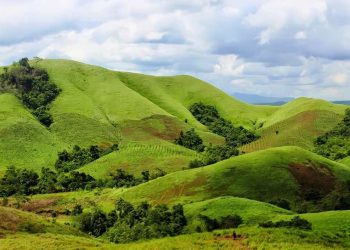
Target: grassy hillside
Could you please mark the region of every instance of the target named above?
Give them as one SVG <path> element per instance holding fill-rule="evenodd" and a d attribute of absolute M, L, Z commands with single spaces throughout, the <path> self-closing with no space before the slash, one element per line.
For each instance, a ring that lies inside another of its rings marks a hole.
<path fill-rule="evenodd" d="M 282 198 L 292 202 L 297 202 L 299 195 L 305 191 L 311 188 L 326 192 L 330 192 L 334 187 L 336 179 L 350 179 L 350 168 L 344 165 L 329 160 L 297 147 L 280 147 L 256 152 L 232 158 L 206 167 L 174 173 L 158 179 L 138 186 L 130 189 L 121 195 L 128 200 L 142 200 L 146 199 L 158 203 L 199 201 L 225 195 L 244 197 L 257 200 L 268 201 L 278 198 Z"/>
<path fill-rule="evenodd" d="M 52 165 L 57 154 L 57 151 L 64 148 L 65 144 L 60 142 L 56 137 L 42 125 L 25 109 L 17 98 L 10 94 L 0 94 L 0 173 L 4 171 L 6 166 L 13 165 L 30 169 L 35 169 L 39 166 Z"/>
<path fill-rule="evenodd" d="M 223 217 L 234 214 L 240 215 L 243 219 L 243 223 L 246 225 L 253 224 L 257 224 L 264 221 L 274 218 L 279 215 L 288 214 L 292 214 L 292 212 L 275 206 L 270 204 L 253 200 L 243 198 L 235 197 L 220 197 L 216 198 L 198 202 L 192 203 L 185 205 L 185 214 L 191 219 L 195 217 L 196 215 L 201 214 L 209 217 L 219 219 L 217 218 Z"/>
<path fill-rule="evenodd" d="M 134 174 L 138 177 L 142 171 L 148 170 L 151 172 L 158 168 L 162 169 L 168 173 L 180 170 L 187 168 L 190 161 L 197 158 L 197 152 L 166 142 L 161 143 L 157 143 L 130 143 L 122 145 L 119 151 L 113 152 L 83 167 L 79 170 L 89 174 L 96 178 L 107 177 L 110 173 L 114 172 L 118 169 L 123 169 L 130 173 Z"/>
<path fill-rule="evenodd" d="M 52 220 L 48 218 L 46 219 L 42 217 L 32 213 L 22 211 L 17 209 L 5 207 L 0 206 L 0 233 L 14 232 L 33 233 L 45 233 L 62 234 L 82 236 L 85 235 L 78 230 L 72 227 L 53 222 Z"/>
<path fill-rule="evenodd" d="M 340 122 L 343 117 L 344 116 L 337 113 L 326 110 L 312 110 L 308 111 L 305 111 L 281 121 L 275 123 L 268 127 L 262 129 L 261 138 L 249 144 L 243 146 L 241 150 L 247 153 L 259 150 L 261 150 L 273 147 L 286 146 L 298 146 L 307 149 L 311 149 L 314 147 L 313 142 L 319 136 L 329 131 Z"/>
<path fill-rule="evenodd" d="M 336 104 L 319 99 L 306 98 L 302 97 L 304 98 L 299 98 L 292 101 L 288 103 L 283 105 L 267 119 L 264 125 L 265 128 L 270 126 L 278 122 L 285 120 L 294 116 L 300 113 L 307 111 L 319 110 L 332 112 L 336 114 L 343 115 L 345 110 L 349 106 Z"/>
<path fill-rule="evenodd" d="M 233 98 L 209 84 L 193 77 L 189 76 L 160 77 L 122 72 L 117 73 L 121 80 L 126 85 L 147 98 L 169 113 L 177 117 L 181 120 L 187 119 L 190 123 L 198 127 L 203 126 L 196 121 L 188 110 L 191 105 L 197 102 L 201 102 L 216 106 L 220 114 L 225 118 L 230 120 L 235 124 L 252 128 L 255 121 L 264 119 L 279 108 L 268 106 L 256 106 L 247 104 L 239 101 Z"/>

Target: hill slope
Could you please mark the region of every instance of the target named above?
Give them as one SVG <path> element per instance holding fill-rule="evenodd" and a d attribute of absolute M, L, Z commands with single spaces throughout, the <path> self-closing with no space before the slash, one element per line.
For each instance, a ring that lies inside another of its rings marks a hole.
<path fill-rule="evenodd" d="M 146 199 L 158 203 L 189 202 L 205 200 L 221 196 L 235 196 L 268 202 L 275 199 L 280 198 L 288 200 L 292 203 L 298 204 L 302 200 L 305 193 L 309 190 L 315 189 L 325 194 L 331 192 L 335 187 L 335 183 L 339 180 L 346 180 L 350 179 L 350 168 L 344 165 L 340 164 L 319 156 L 297 147 L 280 147 L 256 152 L 236 157 L 205 167 L 173 173 L 166 176 L 130 189 L 121 195 L 128 200 L 142 200 Z"/>

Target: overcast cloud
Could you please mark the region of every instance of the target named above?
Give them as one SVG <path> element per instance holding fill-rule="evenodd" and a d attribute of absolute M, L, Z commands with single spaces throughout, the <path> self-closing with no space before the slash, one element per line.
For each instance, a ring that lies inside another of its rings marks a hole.
<path fill-rule="evenodd" d="M 112 69 L 162 75 L 191 74 L 209 82 L 229 92 L 241 92 L 271 96 L 309 96 L 330 99 L 350 99 L 350 0 L 252 0 L 248 1 L 222 0 L 128 0 L 64 0 L 56 1 L 34 0 L 0 0 L 0 65 L 7 65 L 22 57 L 65 58 L 103 66 Z"/>

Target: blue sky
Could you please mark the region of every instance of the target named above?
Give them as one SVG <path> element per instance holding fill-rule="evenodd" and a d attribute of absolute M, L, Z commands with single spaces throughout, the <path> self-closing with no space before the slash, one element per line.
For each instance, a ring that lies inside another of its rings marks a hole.
<path fill-rule="evenodd" d="M 65 58 L 103 66 L 112 69 L 162 75 L 191 74 L 207 81 L 229 92 L 239 92 L 273 96 L 308 96 L 336 100 L 350 98 L 350 0 L 252 0 L 248 1 L 196 0 L 74 0 L 47 1 L 43 0 L 0 0 L 0 65 L 6 65 L 22 57 Z"/>

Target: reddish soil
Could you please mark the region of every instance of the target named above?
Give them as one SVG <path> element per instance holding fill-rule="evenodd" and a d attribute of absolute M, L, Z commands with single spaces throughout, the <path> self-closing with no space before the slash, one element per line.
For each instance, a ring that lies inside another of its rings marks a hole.
<path fill-rule="evenodd" d="M 313 166 L 308 166 L 296 163 L 289 165 L 289 169 L 291 173 L 300 185 L 301 189 L 301 195 L 304 196 L 308 191 L 312 190 L 316 190 L 323 194 L 327 194 L 334 189 L 336 179 L 330 169 L 326 166 L 321 166 L 317 168 Z"/>
<path fill-rule="evenodd" d="M 156 201 L 154 202 L 157 203 L 168 203 L 173 199 L 186 195 L 192 195 L 196 194 L 197 191 L 195 189 L 196 187 L 201 186 L 205 184 L 207 180 L 205 176 L 203 175 L 198 175 L 193 181 L 184 183 L 182 184 L 176 185 L 169 189 L 167 189 L 150 198 Z"/>
<path fill-rule="evenodd" d="M 41 200 L 36 200 L 27 202 L 23 204 L 22 205 L 22 210 L 32 212 L 41 211 L 51 206 L 55 205 L 56 201 L 56 199 L 45 199 Z"/>

